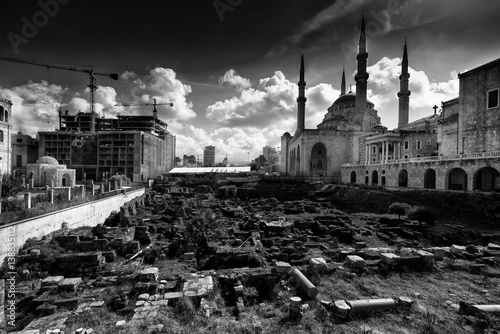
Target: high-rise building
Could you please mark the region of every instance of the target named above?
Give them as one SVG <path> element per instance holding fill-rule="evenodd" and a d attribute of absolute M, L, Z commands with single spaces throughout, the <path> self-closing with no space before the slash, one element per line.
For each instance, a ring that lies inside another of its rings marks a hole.
<path fill-rule="evenodd" d="M 205 167 L 210 167 L 215 166 L 215 146 L 209 145 L 211 146 L 206 146 L 204 150 L 203 163 Z"/>
<path fill-rule="evenodd" d="M 183 157 L 183 164 L 182 162 L 183 167 L 193 167 L 197 166 L 197 160 L 195 155 L 189 155 L 191 156 L 185 155 Z"/>
<path fill-rule="evenodd" d="M 267 159 L 265 160 L 269 160 L 269 158 L 272 154 L 276 154 L 277 153 L 275 148 L 269 146 L 265 146 L 264 148 L 263 146 L 263 156 Z"/>
<path fill-rule="evenodd" d="M 91 116 L 87 113 L 79 113 L 69 116 L 67 111 L 63 116 L 60 112 L 60 130 L 48 132 L 39 132 L 39 156 L 51 156 L 57 159 L 59 163 L 75 169 L 77 179 L 84 179 L 102 180 L 116 174 L 127 175 L 133 182 L 137 182 L 156 177 L 174 168 L 175 146 L 175 137 L 167 131 L 167 124 L 154 116 L 119 116 L 115 119 L 95 118 L 95 132 L 91 132 Z"/>

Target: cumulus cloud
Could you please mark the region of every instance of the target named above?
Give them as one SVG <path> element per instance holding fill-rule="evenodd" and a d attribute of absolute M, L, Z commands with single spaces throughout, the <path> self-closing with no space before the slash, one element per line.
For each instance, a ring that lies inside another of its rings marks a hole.
<path fill-rule="evenodd" d="M 227 86 L 234 87 L 239 91 L 243 91 L 243 90 L 248 88 L 252 85 L 249 79 L 241 77 L 232 69 L 231 69 L 227 71 L 226 72 L 223 76 L 219 77 L 219 85 L 223 86 Z"/>
<path fill-rule="evenodd" d="M 457 96 L 459 89 L 459 81 L 456 72 L 451 72 L 449 81 L 438 82 L 431 80 L 424 71 L 417 71 L 409 66 L 409 88 L 412 92 L 410 98 L 410 108 L 426 108 L 430 109 L 434 105 Z M 394 93 L 399 91 L 399 76 L 401 73 L 401 58 L 397 57 L 392 59 L 385 57 L 378 62 L 367 69 L 370 75 L 369 81 L 383 92 L 392 92 Z"/>
<path fill-rule="evenodd" d="M 98 88 L 95 92 L 95 100 L 94 109 L 97 115 L 105 117 L 113 117 L 123 109 L 115 107 L 117 92 L 113 87 L 105 86 L 98 86 Z M 82 92 L 75 92 L 68 103 L 63 104 L 62 107 L 65 110 L 69 110 L 71 114 L 79 112 L 90 112 L 90 91 L 88 87 Z"/>
<path fill-rule="evenodd" d="M 206 117 L 210 120 L 226 126 L 243 127 L 253 127 L 271 130 L 276 127 L 280 129 L 281 133 L 294 130 L 288 127 L 292 121 L 296 122 L 296 101 L 298 93 L 298 86 L 287 79 L 281 71 L 276 71 L 273 76 L 264 78 L 259 80 L 257 87 L 250 87 L 241 91 L 239 95 L 223 101 L 218 101 L 208 107 Z M 306 105 L 306 118 L 307 126 L 314 127 L 320 122 L 327 108 L 338 95 L 338 91 L 334 90 L 330 84 L 320 84 L 305 90 L 308 101 Z"/>
<path fill-rule="evenodd" d="M 218 101 L 208 107 L 206 116 L 210 121 L 220 123 L 222 127 L 210 134 L 211 144 L 221 148 L 221 152 L 228 152 L 227 154 L 238 154 L 244 158 L 245 152 L 261 152 L 264 145 L 276 147 L 280 146 L 280 139 L 284 132 L 294 132 L 296 128 L 298 86 L 286 78 L 282 71 L 276 71 L 273 76 L 260 79 L 255 87 L 249 87 L 239 92 L 239 94 L 223 101 Z M 339 91 L 335 89 L 329 84 L 322 83 L 306 89 L 306 128 L 315 128 L 322 120 L 328 108 L 339 95 Z"/>
<path fill-rule="evenodd" d="M 440 105 L 441 101 L 445 101 L 457 97 L 459 90 L 459 82 L 456 72 L 451 72 L 449 81 L 437 81 L 433 80 L 423 71 L 419 71 L 409 67 L 409 88 L 411 92 L 410 101 L 410 121 L 429 116 L 432 112 L 433 105 Z M 369 81 L 369 85 L 373 85 L 374 91 L 369 91 L 368 97 L 376 104 L 376 108 L 380 111 L 379 114 L 382 118 L 382 122 L 394 127 L 397 121 L 393 115 L 397 115 L 397 93 L 399 90 L 399 76 L 401 73 L 401 57 L 391 58 L 385 57 L 367 69 L 370 75 Z M 391 108 L 394 112 L 388 112 Z"/>
<path fill-rule="evenodd" d="M 30 80 L 27 84 L 8 88 L 0 88 L 0 95 L 5 98 L 11 100 L 13 104 L 12 109 L 12 123 L 14 127 L 13 131 L 20 131 L 35 136 L 38 131 L 43 130 L 53 130 L 58 123 L 58 109 L 62 104 L 63 96 L 67 93 L 68 89 L 58 85 L 50 84 L 46 81 L 34 82 Z"/>
<path fill-rule="evenodd" d="M 140 76 L 133 72 L 125 72 L 119 77 L 129 85 L 130 90 L 125 94 L 120 95 L 118 99 L 121 104 L 134 104 L 153 103 L 152 99 L 157 99 L 157 103 L 173 103 L 174 107 L 168 107 L 168 112 L 164 114 L 159 113 L 159 118 L 171 120 L 175 119 L 180 120 L 188 120 L 197 116 L 193 109 L 193 103 L 187 100 L 187 96 L 192 92 L 191 85 L 183 84 L 176 76 L 176 72 L 167 68 L 158 67 L 151 70 L 148 75 Z M 127 107 L 127 112 L 133 114 L 145 114 L 144 107 Z"/>

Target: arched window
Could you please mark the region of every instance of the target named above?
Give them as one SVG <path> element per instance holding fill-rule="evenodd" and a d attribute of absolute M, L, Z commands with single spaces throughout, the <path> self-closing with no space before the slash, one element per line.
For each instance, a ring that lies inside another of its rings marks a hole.
<path fill-rule="evenodd" d="M 0 142 L 3 142 L 4 140 L 4 136 L 3 131 L 0 130 Z"/>
<path fill-rule="evenodd" d="M 0 122 L 4 122 L 4 109 L 1 105 L 0 108 Z"/>
<path fill-rule="evenodd" d="M 5 122 L 8 122 L 9 121 L 9 117 L 8 112 L 9 111 L 5 110 Z"/>

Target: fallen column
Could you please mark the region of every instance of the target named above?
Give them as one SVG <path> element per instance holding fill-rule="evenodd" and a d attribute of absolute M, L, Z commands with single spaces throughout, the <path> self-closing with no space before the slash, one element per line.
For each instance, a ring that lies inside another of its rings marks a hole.
<path fill-rule="evenodd" d="M 399 305 L 396 300 L 392 298 L 382 298 L 380 299 L 371 299 L 359 300 L 345 301 L 351 307 L 351 313 L 358 313 L 367 311 L 384 310 L 395 308 Z"/>
<path fill-rule="evenodd" d="M 299 284 L 309 297 L 313 299 L 317 296 L 319 292 L 317 288 L 297 269 L 293 269 L 292 273 L 292 277 L 294 277 L 295 281 Z"/>
<path fill-rule="evenodd" d="M 483 313 L 500 313 L 500 305 L 467 305 L 466 312 L 466 314 L 471 315 L 475 315 Z"/>

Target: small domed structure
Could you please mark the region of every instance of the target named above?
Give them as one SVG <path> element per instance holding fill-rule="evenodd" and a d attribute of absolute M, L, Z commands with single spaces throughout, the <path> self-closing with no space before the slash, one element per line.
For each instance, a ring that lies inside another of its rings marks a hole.
<path fill-rule="evenodd" d="M 35 164 L 27 164 L 27 175 L 30 182 L 30 187 L 43 187 L 47 186 L 54 187 L 75 187 L 76 171 L 77 170 L 68 168 L 63 164 L 59 164 L 57 160 L 53 157 L 47 156 L 43 156 L 38 159 Z"/>
<path fill-rule="evenodd" d="M 49 156 L 43 156 L 38 159 L 35 164 L 39 165 L 43 164 L 52 165 L 59 165 L 58 160 L 54 158 Z"/>

